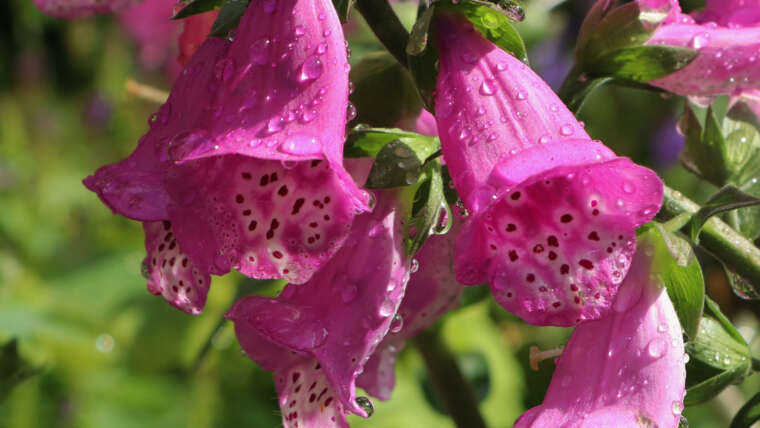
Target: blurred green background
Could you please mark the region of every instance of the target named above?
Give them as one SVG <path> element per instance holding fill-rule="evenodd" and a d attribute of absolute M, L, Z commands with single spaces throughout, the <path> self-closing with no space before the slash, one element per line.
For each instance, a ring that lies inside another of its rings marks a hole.
<path fill-rule="evenodd" d="M 221 317 L 237 295 L 251 292 L 273 294 L 282 284 L 252 281 L 236 274 L 214 279 L 205 313 L 194 318 L 179 312 L 147 292 L 139 267 L 144 253 L 141 224 L 114 215 L 80 184 L 82 179 L 102 165 L 126 156 L 147 129 L 147 117 L 159 106 L 124 89 L 129 78 L 167 91 L 171 84 L 164 69 L 145 70 L 136 59 L 136 48 L 114 17 L 102 16 L 74 21 L 60 21 L 41 15 L 29 0 L 0 1 L 0 344 L 16 337 L 23 360 L 42 371 L 16 387 L 0 405 L 0 428 L 65 427 L 275 427 L 281 425 L 271 376 L 242 355 L 231 328 Z M 443 338 L 459 356 L 462 367 L 482 398 L 481 407 L 490 427 L 508 427 L 525 408 L 541 403 L 554 363 L 545 360 L 538 372 L 528 369 L 528 346 L 550 349 L 564 343 L 570 330 L 527 326 L 486 298 L 446 316 L 442 326 Z M 673 127 L 682 101 L 647 92 L 610 87 L 595 93 L 581 114 L 589 132 L 622 154 L 657 169 L 670 184 L 701 202 L 714 189 L 694 179 L 675 162 L 682 140 Z M 530 49 L 532 64 L 553 86 L 558 86 L 570 64 L 575 32 L 590 3 L 537 0 L 526 2 L 527 20 L 518 26 Z M 454 426 L 440 410 L 418 353 L 410 346 L 401 354 L 393 398 L 385 404 L 374 399 L 376 414 L 367 420 L 352 416 L 349 421 L 356 427 L 450 427 Z M 709 293 L 735 322 L 758 354 L 758 308 L 733 297 L 719 266 L 703 260 Z M 711 403 L 685 410 L 692 427 L 721 427 L 760 384 L 754 377 L 737 387 L 731 387 Z M 352 64 L 380 48 L 357 14 L 346 29 L 353 49 Z M 408 25 L 413 21 L 416 4 L 398 3 L 396 7 Z"/>

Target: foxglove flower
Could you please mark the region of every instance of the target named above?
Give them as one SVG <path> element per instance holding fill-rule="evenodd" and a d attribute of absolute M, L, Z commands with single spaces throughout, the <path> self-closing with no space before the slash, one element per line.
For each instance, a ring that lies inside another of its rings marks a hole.
<path fill-rule="evenodd" d="M 648 83 L 680 95 L 691 96 L 712 96 L 726 94 L 737 94 L 742 91 L 760 88 L 760 3 L 756 0 L 708 0 L 705 9 L 692 15 L 680 13 L 677 3 L 673 7 L 677 9 L 675 18 L 666 20 L 656 31 L 647 44 L 652 45 L 664 45 L 693 48 L 699 51 L 697 57 L 683 69 Z M 642 6 L 647 7 L 647 1 Z"/>
<path fill-rule="evenodd" d="M 289 284 L 276 299 L 254 296 L 248 296 L 238 301 L 227 315 L 235 324 L 236 335 L 245 352 L 264 369 L 274 371 L 284 427 L 348 427 L 345 416 L 350 413 L 367 416 L 370 410 L 361 405 L 368 402 L 366 398 L 355 397 L 355 381 L 370 356 L 391 327 L 409 277 L 410 261 L 405 252 L 403 242 L 405 211 L 398 206 L 396 191 L 383 191 L 378 194 L 377 204 L 372 212 L 356 218 L 348 241 L 332 259 L 304 285 Z"/>
<path fill-rule="evenodd" d="M 137 4 L 141 0 L 34 0 L 35 5 L 43 12 L 47 14 L 58 18 L 69 19 L 79 18 L 98 13 L 109 13 L 124 10 L 133 5 Z"/>
<path fill-rule="evenodd" d="M 145 0 L 140 3 L 123 11 L 119 16 L 120 23 L 135 41 L 139 49 L 139 58 L 142 65 L 147 68 L 156 68 L 168 63 L 172 51 L 175 47 L 178 35 L 179 22 L 170 19 L 173 14 L 173 10 L 176 0 Z"/>
<path fill-rule="evenodd" d="M 369 195 L 358 188 L 341 164 L 348 102 L 348 66 L 344 41 L 336 14 L 329 0 L 253 1 L 243 16 L 234 40 L 208 39 L 188 63 L 172 89 L 169 99 L 150 119 L 150 130 L 140 141 L 135 151 L 121 162 L 101 168 L 84 182 L 116 213 L 148 223 L 161 222 L 163 238 L 157 246 L 148 244 L 146 274 L 155 281 L 151 289 L 185 311 L 196 313 L 202 309 L 202 299 L 191 305 L 188 295 L 205 293 L 196 278 L 225 274 L 232 267 L 253 278 L 285 278 L 294 283 L 303 283 L 338 250 L 347 237 L 354 214 L 368 209 Z M 160 225 L 147 225 L 152 231 Z"/>
<path fill-rule="evenodd" d="M 418 269 L 411 276 L 397 316 L 391 325 L 390 334 L 385 337 L 365 366 L 363 372 L 357 380 L 357 384 L 373 396 L 383 400 L 389 399 L 395 383 L 394 370 L 397 355 L 404 346 L 406 341 L 427 328 L 446 312 L 458 306 L 463 287 L 455 281 L 453 266 L 454 241 L 459 232 L 458 219 L 447 234 L 430 236 L 417 253 L 412 264 L 412 269 Z"/>
<path fill-rule="evenodd" d="M 455 265 L 458 281 L 464 284 L 478 284 L 488 281 L 495 299 L 505 308 L 533 324 L 567 326 L 585 319 L 597 319 L 607 314 L 615 293 L 627 271 L 635 248 L 635 228 L 652 218 L 661 204 L 663 185 L 654 172 L 617 156 L 598 141 L 592 141 L 572 114 L 544 82 L 523 63 L 486 40 L 464 18 L 442 14 L 436 22 L 437 44 L 441 56 L 435 101 L 435 111 L 444 157 L 464 206 L 471 213 L 457 243 Z"/>
<path fill-rule="evenodd" d="M 516 428 L 551 428 L 611 427 L 632 428 L 649 427 L 674 428 L 678 426 L 685 393 L 684 345 L 679 321 L 666 291 L 650 277 L 648 256 L 638 251 L 630 271 L 616 297 L 612 314 L 604 319 L 585 322 L 576 327 L 559 359 L 543 404 L 529 410 L 514 423 Z"/>

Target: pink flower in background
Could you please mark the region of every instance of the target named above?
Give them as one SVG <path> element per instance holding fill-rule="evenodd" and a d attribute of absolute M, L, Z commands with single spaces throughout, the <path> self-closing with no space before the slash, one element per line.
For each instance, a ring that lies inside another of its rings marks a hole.
<path fill-rule="evenodd" d="M 149 69 L 157 68 L 174 60 L 172 53 L 176 48 L 179 26 L 179 21 L 171 21 L 176 0 L 145 0 L 140 3 L 123 11 L 118 17 L 121 24 L 127 32 L 135 41 L 139 49 L 139 58 L 142 65 Z"/>
<path fill-rule="evenodd" d="M 626 278 L 617 295 L 611 315 L 601 320 L 585 322 L 576 327 L 559 359 L 543 404 L 528 410 L 515 423 L 515 428 L 552 428 L 611 427 L 632 428 L 649 427 L 674 428 L 678 426 L 685 393 L 684 345 L 680 325 L 672 304 L 664 288 L 650 279 L 649 258 L 639 251 Z"/>
<path fill-rule="evenodd" d="M 756 0 L 708 0 L 704 10 L 689 15 L 678 12 L 675 19 L 665 21 L 646 44 L 654 45 L 658 44 L 693 48 L 699 51 L 698 55 L 689 65 L 674 73 L 648 83 L 674 93 L 686 96 L 711 96 L 727 94 L 735 94 L 747 90 L 760 88 L 760 2 Z"/>
<path fill-rule="evenodd" d="M 69 19 L 79 18 L 98 13 L 110 13 L 124 10 L 133 5 L 137 4 L 141 0 L 34 0 L 35 5 L 43 12 L 47 14 L 58 18 Z"/>
<path fill-rule="evenodd" d="M 435 22 L 440 60 L 436 97 L 436 116 L 444 157 L 463 203 L 470 214 L 457 243 L 455 262 L 458 281 L 464 284 L 478 284 L 488 281 L 495 299 L 505 308 L 533 324 L 567 326 L 586 319 L 598 319 L 607 314 L 619 285 L 625 276 L 635 249 L 635 228 L 652 218 L 660 207 L 663 191 L 661 182 L 654 172 L 617 156 L 600 142 L 591 140 L 578 122 L 546 84 L 523 63 L 485 39 L 466 20 L 452 16 L 442 16 Z"/>
<path fill-rule="evenodd" d="M 364 367 L 364 370 L 357 380 L 357 384 L 373 396 L 383 400 L 388 400 L 395 384 L 394 368 L 397 356 L 407 341 L 433 324 L 440 316 L 459 305 L 463 287 L 455 281 L 453 266 L 453 258 L 454 242 L 459 232 L 460 221 L 456 220 L 451 230 L 446 235 L 434 235 L 429 238 L 415 256 L 414 266 L 419 268 L 411 276 L 396 319 L 391 326 L 390 334 L 385 337 Z"/>
<path fill-rule="evenodd" d="M 152 291 L 161 293 L 169 302 L 194 314 L 202 310 L 201 299 L 194 300 L 187 295 L 205 294 L 207 281 L 200 285 L 198 278 L 224 274 L 232 267 L 253 278 L 285 278 L 294 283 L 305 283 L 344 243 L 355 215 L 368 209 L 369 195 L 358 188 L 343 167 L 342 158 L 348 100 L 348 66 L 344 40 L 336 13 L 328 0 L 286 0 L 278 2 L 255 0 L 242 17 L 234 42 L 216 38 L 208 39 L 187 64 L 175 84 L 167 102 L 150 120 L 150 129 L 131 156 L 118 163 L 103 167 L 84 181 L 115 213 L 148 223 L 163 222 L 166 234 L 161 242 L 175 243 L 172 256 L 147 234 L 147 275 L 153 280 Z M 187 258 L 186 271 L 176 272 L 178 260 Z M 157 225 L 148 225 L 151 231 L 159 229 Z"/>
<path fill-rule="evenodd" d="M 178 60 L 181 65 L 185 65 L 206 39 L 218 15 L 219 11 L 211 11 L 191 16 L 182 20 L 182 31 L 179 37 L 179 56 Z"/>
<path fill-rule="evenodd" d="M 376 207 L 371 213 L 358 216 L 354 221 L 350 238 L 340 251 L 304 285 L 289 284 L 276 299 L 257 296 L 248 296 L 238 301 L 227 315 L 234 323 L 237 338 L 247 355 L 267 370 L 274 371 L 284 427 L 348 427 L 345 416 L 350 413 L 368 417 L 367 410 L 358 403 L 355 393 L 355 381 L 380 341 L 392 328 L 410 274 L 410 260 L 405 253 L 403 239 L 406 208 L 400 208 L 397 191 L 379 191 Z"/>

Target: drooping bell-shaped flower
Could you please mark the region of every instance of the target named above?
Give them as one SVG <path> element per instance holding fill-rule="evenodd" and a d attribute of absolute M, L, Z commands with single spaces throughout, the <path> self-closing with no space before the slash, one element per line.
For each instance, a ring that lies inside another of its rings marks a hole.
<path fill-rule="evenodd" d="M 675 19 L 670 19 L 662 24 L 646 44 L 653 45 L 664 45 L 693 48 L 699 51 L 697 57 L 683 69 L 649 83 L 680 95 L 691 96 L 711 96 L 727 94 L 737 94 L 743 91 L 760 88 L 760 0 L 707 0 L 705 9 L 690 15 L 678 12 Z"/>
<path fill-rule="evenodd" d="M 34 0 L 35 5 L 43 12 L 54 17 L 65 19 L 73 19 L 87 16 L 98 13 L 108 13 L 120 11 L 138 3 L 141 0 Z"/>
<path fill-rule="evenodd" d="M 355 214 L 368 209 L 369 195 L 358 188 L 343 167 L 342 158 L 348 100 L 348 66 L 343 35 L 332 3 L 327 0 L 254 0 L 243 16 L 233 42 L 209 38 L 187 64 L 172 89 L 169 99 L 150 120 L 150 129 L 127 159 L 102 168 L 84 182 L 116 213 L 145 222 L 168 221 L 179 250 L 200 273 L 224 274 L 232 267 L 253 278 L 285 278 L 294 283 L 305 283 L 343 244 Z M 180 284 L 162 281 L 156 288 L 168 289 Z"/>
<path fill-rule="evenodd" d="M 171 20 L 176 0 L 143 0 L 142 2 L 125 10 L 118 15 L 120 23 L 135 41 L 139 50 L 139 58 L 142 65 L 147 68 L 157 68 L 174 60 L 172 53 L 176 48 L 179 26 L 179 22 Z"/>
<path fill-rule="evenodd" d="M 345 416 L 350 413 L 366 416 L 371 412 L 361 404 L 368 403 L 367 398 L 355 396 L 355 380 L 379 343 L 392 327 L 409 275 L 410 261 L 405 252 L 403 243 L 405 208 L 398 207 L 397 191 L 380 191 L 374 211 L 355 218 L 349 239 L 339 252 L 304 285 L 289 284 L 276 299 L 257 296 L 248 296 L 238 301 L 226 316 L 234 322 L 238 340 L 247 355 L 267 370 L 273 370 L 285 427 L 348 427 Z"/>
<path fill-rule="evenodd" d="M 394 368 L 397 356 L 407 340 L 429 327 L 443 314 L 459 305 L 459 300 L 463 287 L 455 281 L 453 261 L 454 241 L 459 232 L 459 221 L 456 220 L 450 231 L 444 235 L 433 235 L 423 245 L 412 262 L 412 274 L 396 318 L 391 325 L 390 332 L 381 343 L 365 366 L 363 372 L 357 380 L 357 384 L 373 396 L 383 400 L 389 399 L 395 383 Z"/>
<path fill-rule="evenodd" d="M 455 264 L 458 281 L 464 284 L 489 283 L 494 297 L 505 308 L 533 324 L 567 326 L 585 319 L 596 319 L 605 315 L 626 272 L 635 249 L 635 228 L 654 217 L 661 203 L 663 187 L 655 173 L 615 154 L 598 141 L 591 140 L 581 125 L 545 83 L 523 63 L 482 37 L 469 22 L 458 16 L 442 15 L 435 21 L 440 62 L 435 100 L 436 116 L 443 154 L 457 190 L 470 215 L 457 242 Z"/>
<path fill-rule="evenodd" d="M 616 297 L 612 314 L 604 319 L 584 322 L 576 327 L 559 359 L 543 404 L 528 410 L 515 423 L 515 428 L 586 428 L 607 427 L 636 428 L 645 427 L 676 428 L 679 424 L 685 390 L 684 344 L 677 315 L 665 289 L 651 279 L 649 269 L 650 261 L 643 251 L 638 251 L 630 271 Z"/>

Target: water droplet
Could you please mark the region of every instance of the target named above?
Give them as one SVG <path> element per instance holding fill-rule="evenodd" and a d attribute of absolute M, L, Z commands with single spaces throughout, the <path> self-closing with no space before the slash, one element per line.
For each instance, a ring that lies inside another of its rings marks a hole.
<path fill-rule="evenodd" d="M 672 413 L 675 415 L 679 415 L 682 413 L 683 409 L 683 404 L 679 401 L 673 401 L 671 409 L 672 409 Z"/>
<path fill-rule="evenodd" d="M 486 96 L 490 96 L 494 94 L 495 90 L 491 83 L 490 83 L 486 80 L 485 80 L 481 83 L 480 88 L 480 92 L 481 94 Z"/>
<path fill-rule="evenodd" d="M 635 190 L 635 188 L 633 184 L 627 181 L 623 183 L 622 188 L 624 192 L 630 194 L 634 192 Z"/>
<path fill-rule="evenodd" d="M 354 104 L 349 101 L 347 108 L 347 121 L 351 121 L 355 119 L 357 115 L 357 111 L 355 106 L 354 105 Z"/>
<path fill-rule="evenodd" d="M 270 134 L 278 132 L 282 130 L 284 126 L 285 122 L 284 118 L 282 117 L 276 116 L 278 117 L 274 117 L 269 120 L 267 126 L 267 130 Z"/>
<path fill-rule="evenodd" d="M 665 333 L 666 331 L 667 330 L 665 325 L 664 324 L 660 324 L 659 326 L 658 324 L 657 331 L 660 333 Z"/>
<path fill-rule="evenodd" d="M 95 344 L 96 348 L 99 352 L 105 353 L 109 353 L 113 350 L 115 345 L 115 341 L 113 337 L 109 334 L 105 333 L 100 335 L 96 338 Z"/>
<path fill-rule="evenodd" d="M 348 303 L 354 300 L 358 292 L 356 284 L 350 283 L 349 284 L 345 284 L 340 293 L 341 299 L 344 303 Z"/>
<path fill-rule="evenodd" d="M 551 138 L 549 134 L 545 134 L 539 138 L 539 143 L 544 144 L 549 142 Z"/>
<path fill-rule="evenodd" d="M 403 327 L 403 319 L 401 315 L 397 313 L 398 314 L 395 314 L 392 320 L 390 325 L 389 330 L 392 333 L 398 333 Z"/>
<path fill-rule="evenodd" d="M 708 32 L 703 34 L 699 34 L 694 36 L 691 40 L 689 44 L 691 48 L 697 49 L 701 49 L 709 44 L 709 36 Z"/>
<path fill-rule="evenodd" d="M 301 72 L 298 79 L 301 83 L 311 80 L 317 79 L 322 75 L 323 71 L 323 64 L 320 59 L 315 56 L 311 56 L 305 60 L 301 67 Z"/>
<path fill-rule="evenodd" d="M 305 30 L 303 26 L 301 25 L 296 25 L 295 30 L 294 32 L 296 37 L 299 37 L 304 35 L 305 34 Z"/>
<path fill-rule="evenodd" d="M 560 127 L 560 134 L 564 136 L 569 136 L 573 134 L 573 126 L 570 124 L 565 124 Z"/>
<path fill-rule="evenodd" d="M 410 273 L 416 273 L 419 269 L 419 263 L 417 259 L 412 259 L 410 269 Z"/>
<path fill-rule="evenodd" d="M 668 346 L 667 342 L 661 338 L 655 338 L 648 344 L 647 348 L 647 352 L 649 356 L 655 359 L 660 358 L 666 354 Z"/>
<path fill-rule="evenodd" d="M 683 363 L 686 364 L 690 361 L 690 355 L 688 353 L 684 353 L 683 358 Z"/>
<path fill-rule="evenodd" d="M 321 43 L 317 46 L 316 51 L 317 54 L 321 55 L 326 53 L 328 47 L 327 43 L 323 43 L 325 42 Z"/>
<path fill-rule="evenodd" d="M 374 413 L 374 409 L 373 405 L 371 401 L 368 397 L 362 396 L 358 396 L 355 400 L 356 404 L 360 407 L 367 413 L 367 417 L 371 417 Z"/>
<path fill-rule="evenodd" d="M 233 75 L 235 66 L 233 60 L 230 58 L 223 58 L 218 61 L 215 65 L 215 69 L 214 69 L 216 80 L 228 81 Z"/>
<path fill-rule="evenodd" d="M 149 279 L 150 277 L 150 269 L 147 257 L 142 261 L 141 266 L 141 274 L 145 279 Z"/>
<path fill-rule="evenodd" d="M 506 70 L 507 69 L 507 65 L 503 63 L 498 63 L 497 65 L 496 63 L 495 69 L 500 72 L 502 72 Z"/>
<path fill-rule="evenodd" d="M 379 315 L 383 317 L 388 317 L 392 315 L 395 311 L 395 305 L 393 301 L 389 298 L 387 296 L 382 303 L 379 309 Z"/>
<path fill-rule="evenodd" d="M 527 99 L 527 95 L 526 93 L 522 91 L 518 91 L 515 95 L 515 99 L 519 101 L 523 101 Z"/>
<path fill-rule="evenodd" d="M 255 64 L 262 65 L 266 65 L 269 60 L 269 52 L 271 44 L 270 39 L 266 38 L 262 38 L 252 43 L 250 51 L 251 59 Z"/>
<path fill-rule="evenodd" d="M 321 151 L 321 145 L 319 140 L 314 137 L 306 135 L 294 135 L 287 138 L 279 147 L 282 152 L 294 155 L 310 155 L 319 154 Z"/>
<path fill-rule="evenodd" d="M 302 123 L 306 123 L 310 122 L 315 119 L 316 115 L 316 111 L 314 110 L 304 109 L 300 117 L 300 120 Z"/>

